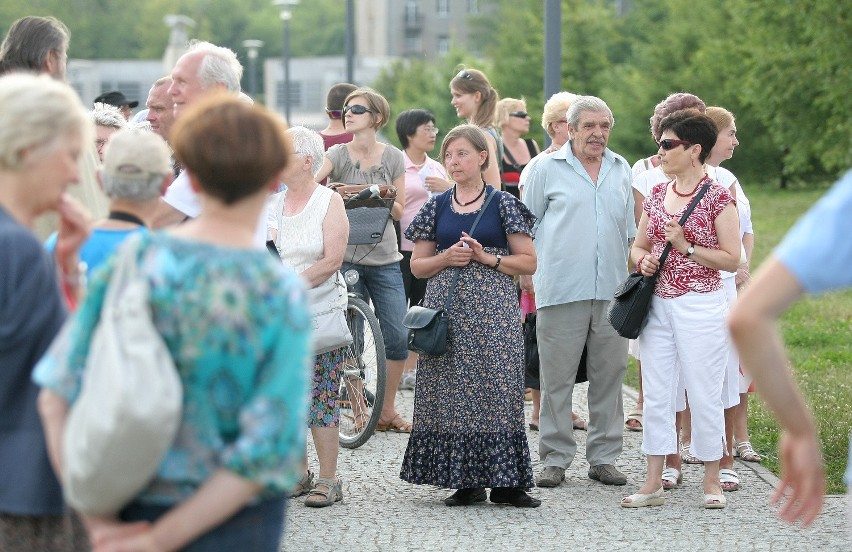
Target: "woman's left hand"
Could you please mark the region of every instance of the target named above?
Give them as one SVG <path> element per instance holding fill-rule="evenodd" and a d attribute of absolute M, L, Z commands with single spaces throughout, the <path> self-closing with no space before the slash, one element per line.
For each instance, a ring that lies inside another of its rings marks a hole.
<path fill-rule="evenodd" d="M 672 244 L 672 247 L 678 251 L 685 250 L 689 247 L 689 243 L 685 238 L 682 228 L 676 219 L 671 219 L 666 223 L 664 228 L 666 241 Z"/>
<path fill-rule="evenodd" d="M 466 244 L 472 250 L 472 259 L 482 264 L 494 264 L 492 263 L 487 263 L 486 258 L 489 254 L 485 253 L 482 245 L 475 239 L 469 236 L 466 232 L 462 232 L 461 241 Z"/>

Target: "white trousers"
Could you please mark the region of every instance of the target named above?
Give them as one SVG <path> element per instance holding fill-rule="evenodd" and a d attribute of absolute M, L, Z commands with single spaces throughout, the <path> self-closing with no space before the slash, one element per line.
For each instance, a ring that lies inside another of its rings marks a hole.
<path fill-rule="evenodd" d="M 709 293 L 688 293 L 677 298 L 665 299 L 654 296 L 648 316 L 648 321 L 639 338 L 642 355 L 642 379 L 644 398 L 643 418 L 644 422 L 642 452 L 649 455 L 664 455 L 676 453 L 678 448 L 675 424 L 679 378 L 683 381 L 689 400 L 692 424 L 691 454 L 702 460 L 709 461 L 719 460 L 723 456 L 725 442 L 722 391 L 730 346 L 726 321 L 728 308 L 725 292 L 721 290 Z"/>

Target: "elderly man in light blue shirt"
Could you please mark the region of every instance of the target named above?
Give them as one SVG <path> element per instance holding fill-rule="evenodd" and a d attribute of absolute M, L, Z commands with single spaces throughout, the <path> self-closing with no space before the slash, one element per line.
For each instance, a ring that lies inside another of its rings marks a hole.
<path fill-rule="evenodd" d="M 539 266 L 531 280 L 522 277 L 522 287 L 534 290 L 538 310 L 537 325 L 542 391 L 539 455 L 543 468 L 536 481 L 540 487 L 556 487 L 563 481 L 565 469 L 571 464 L 576 452 L 571 413 L 574 382 L 583 348 L 587 348 L 589 424 L 586 451 L 590 478 L 609 485 L 625 485 L 626 477 L 613 466 L 622 450 L 623 407 L 621 390 L 627 362 L 627 340 L 619 336 L 608 322 L 606 313 L 615 289 L 627 276 L 629 242 L 636 234 L 630 164 L 606 147 L 614 119 L 608 105 L 597 97 L 581 96 L 573 102 L 567 113 L 571 140 L 559 150 L 541 159 L 529 171 L 523 201 L 537 217 L 535 245 Z"/>

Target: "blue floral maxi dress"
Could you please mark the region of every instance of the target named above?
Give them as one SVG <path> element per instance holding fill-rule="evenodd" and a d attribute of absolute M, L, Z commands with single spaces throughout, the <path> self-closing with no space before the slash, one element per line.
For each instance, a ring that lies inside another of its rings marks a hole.
<path fill-rule="evenodd" d="M 450 488 L 498 487 L 529 488 L 534 486 L 523 411 L 523 340 L 517 293 L 512 278 L 476 261 L 461 269 L 449 311 L 448 352 L 442 356 L 420 355 L 419 360 L 412 431 L 404 458 L 400 476 L 404 481 Z M 508 255 L 507 234 L 522 233 L 531 235 L 535 218 L 522 203 L 508 193 L 498 191 L 483 215 L 473 235 L 490 253 Z M 452 209 L 452 189 L 426 203 L 408 228 L 405 236 L 411 240 L 436 241 L 439 253 L 458 241 L 462 231 L 468 232 L 478 212 L 459 214 Z M 443 308 L 455 269 L 442 270 L 428 281 L 424 307 Z"/>

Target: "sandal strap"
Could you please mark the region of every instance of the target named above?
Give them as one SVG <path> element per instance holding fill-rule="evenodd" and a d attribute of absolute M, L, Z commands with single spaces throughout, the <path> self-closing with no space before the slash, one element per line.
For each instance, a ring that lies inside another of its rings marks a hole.
<path fill-rule="evenodd" d="M 330 498 L 331 494 L 336 492 L 341 493 L 341 479 L 317 478 L 314 483 L 314 486 L 308 494 L 309 496 L 314 495 L 320 495 L 327 499 Z M 324 486 L 327 490 L 320 490 L 318 486 Z"/>

